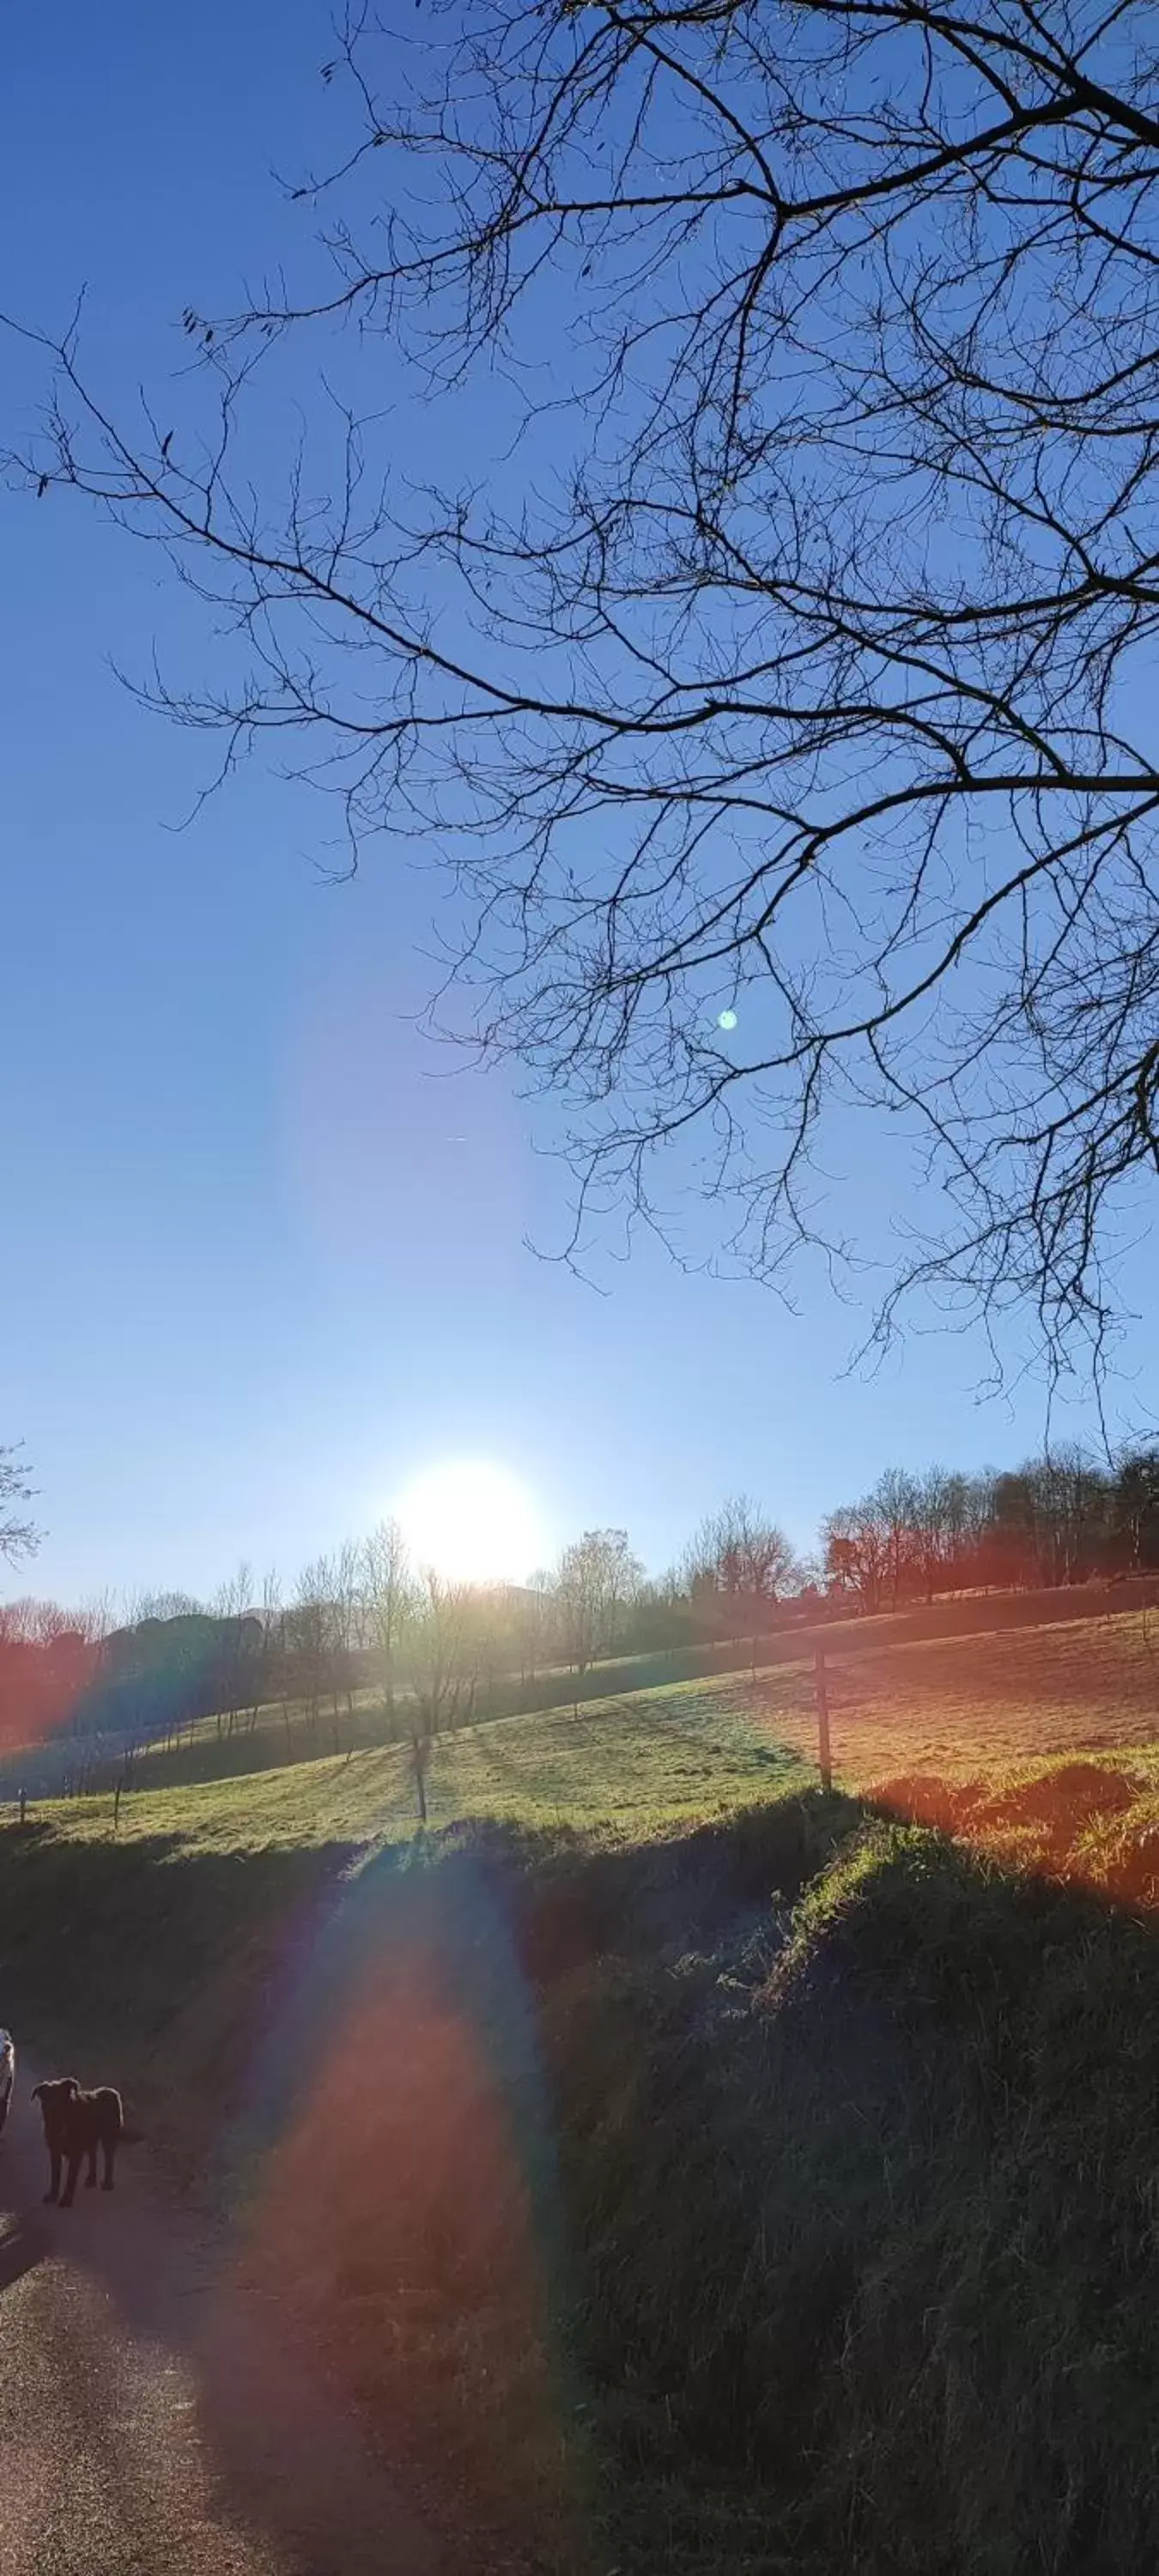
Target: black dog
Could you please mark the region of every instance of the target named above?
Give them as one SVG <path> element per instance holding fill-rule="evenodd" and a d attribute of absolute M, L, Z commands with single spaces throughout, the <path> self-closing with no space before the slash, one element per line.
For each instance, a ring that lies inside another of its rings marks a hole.
<path fill-rule="evenodd" d="M 118 2142 L 128 2143 L 139 2133 L 126 2131 L 120 2093 L 110 2086 L 85 2091 L 73 2076 L 36 2084 L 32 2098 L 40 2101 L 46 2143 L 50 2154 L 51 2184 L 45 2199 L 65 2207 L 72 2206 L 80 2164 L 87 2157 L 86 2187 L 95 2186 L 98 2147 L 102 2150 L 104 2166 L 103 2190 L 113 2190 L 114 2161 Z M 64 2192 L 60 2191 L 62 2162 L 67 2169 Z"/>

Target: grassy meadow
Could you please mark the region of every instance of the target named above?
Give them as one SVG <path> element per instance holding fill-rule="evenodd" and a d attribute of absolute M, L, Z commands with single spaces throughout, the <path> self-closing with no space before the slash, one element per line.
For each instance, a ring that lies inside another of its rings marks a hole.
<path fill-rule="evenodd" d="M 1120 1709 L 1138 1704 L 1145 1728 L 1153 1700 L 1151 1644 L 1159 1655 L 1159 1591 L 1153 1581 L 1081 1592 L 958 1597 L 865 1617 L 831 1618 L 819 1626 L 784 1626 L 758 1642 L 757 1665 L 765 1680 L 765 1702 L 737 1695 L 742 1677 L 752 1679 L 750 1643 L 705 1643 L 594 1665 L 580 1678 L 558 1668 L 533 1676 L 498 1675 L 479 1694 L 475 1723 L 578 1711 L 595 1715 L 612 1700 L 664 1700 L 675 1690 L 695 1710 L 698 1691 L 759 1716 L 762 1706 L 811 1738 L 813 1656 L 821 1644 L 831 1665 L 834 1696 L 851 1722 L 875 1711 L 882 1723 L 891 1704 L 905 1729 L 923 1728 L 928 1707 L 944 1709 L 945 1749 L 951 1758 L 958 1739 L 988 1733 L 984 1702 L 1006 1743 L 1025 1746 L 1028 1722 L 1038 1729 L 1053 1696 L 1066 1722 L 1114 1726 Z M 268 1704 L 236 1716 L 198 1719 L 174 1741 L 144 1748 L 135 1759 L 135 1781 L 141 1787 L 174 1787 L 283 1767 L 292 1762 L 393 1748 L 409 1728 L 411 1703 L 401 1690 L 392 1714 L 379 1693 L 356 1689 L 349 1699 L 311 1709 L 302 1701 Z"/>
<path fill-rule="evenodd" d="M 1159 2204 L 1152 2139 L 1159 2011 L 1159 1667 L 1146 1617 L 1135 1612 L 995 1635 L 870 1643 L 830 1660 L 835 1786 L 817 1784 L 811 1661 L 686 1681 L 467 1729 L 435 1743 L 421 1833 L 408 1755 L 381 1747 L 123 1796 L 58 1803 L 0 1829 L 0 1959 L 7 2019 L 83 2076 L 120 2076 L 169 2179 L 232 2213 L 232 2254 L 437 2502 L 454 2567 L 629 2576 L 788 2576 L 997 2576 L 1143 2567 L 1159 2561 L 1159 2457 L 1152 2437 Z"/>
<path fill-rule="evenodd" d="M 750 1687 L 727 1677 L 712 1684 L 685 1685 L 561 1709 L 454 1730 L 435 1739 L 426 1784 L 429 1824 L 435 1829 L 480 1819 L 645 1839 L 675 1824 L 723 1811 L 808 1776 L 800 1756 L 782 1744 L 750 1704 Z M 135 1789 L 120 1800 L 120 1838 L 174 1836 L 176 1845 L 238 1851 L 270 1845 L 391 1844 L 413 1838 L 418 1815 L 410 1747 L 400 1746 L 335 1755 L 187 1786 Z M 36 1812 L 56 1835 L 81 1841 L 111 1830 L 113 1799 L 105 1793 L 91 1798 L 47 1802 Z"/>
<path fill-rule="evenodd" d="M 932 1784 L 943 1782 L 954 1799 L 971 1787 L 992 1793 L 1081 1753 L 1094 1755 L 1130 1786 L 1143 1818 L 1159 1757 L 1159 1615 L 1135 1612 L 1001 1632 L 830 1650 L 826 1666 L 835 1782 L 848 1791 L 931 1812 Z M 433 1832 L 481 1821 L 637 1844 L 809 1784 L 816 1776 L 817 1732 L 812 1656 L 757 1670 L 676 1682 L 450 1731 L 435 1739 L 426 1781 L 427 1818 Z M 411 1843 L 419 1822 L 410 1748 L 398 1745 L 345 1751 L 206 1780 L 155 1786 L 147 1763 L 119 1804 L 118 1841 L 165 1841 L 170 1853 L 336 1847 L 356 1852 Z M 66 1842 L 98 1841 L 112 1834 L 113 1797 L 46 1802 L 34 1811 L 43 1832 Z"/>

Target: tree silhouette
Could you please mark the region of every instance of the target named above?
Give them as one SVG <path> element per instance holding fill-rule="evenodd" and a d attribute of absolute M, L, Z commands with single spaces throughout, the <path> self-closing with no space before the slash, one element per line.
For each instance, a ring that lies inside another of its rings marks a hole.
<path fill-rule="evenodd" d="M 883 1333 L 907 1285 L 935 1285 L 963 1312 L 1029 1299 L 1052 1350 L 1111 1312 L 1118 1210 L 1159 1162 L 1159 944 L 1155 828 L 1159 773 L 1147 696 L 1159 593 L 1155 481 L 1159 415 L 1159 60 L 1143 0 L 759 0 L 554 0 L 460 0 L 425 13 L 421 42 L 353 20 L 326 78 L 347 86 L 355 120 L 340 168 L 309 184 L 333 259 L 330 288 L 296 303 L 280 290 L 224 322 L 186 315 L 221 400 L 216 435 L 127 426 L 87 389 L 74 338 L 63 345 L 47 437 L 27 470 L 98 496 L 134 531 L 165 546 L 235 636 L 202 696 L 158 692 L 185 719 L 226 728 L 227 763 L 265 733 L 303 735 L 303 767 L 343 796 L 352 852 L 379 831 L 436 833 L 469 904 L 454 1012 L 572 1103 L 579 1245 L 587 1212 L 614 1202 L 664 1230 L 669 1148 L 696 1143 L 714 1245 L 770 1277 L 802 1240 L 844 1249 L 817 1170 L 825 1119 L 897 1112 L 933 1178 L 881 1307 Z M 465 455 L 483 380 L 523 384 L 528 470 L 421 496 L 395 479 L 373 422 L 335 405 L 329 364 L 347 326 L 360 350 L 459 406 Z M 304 342 L 319 409 L 283 488 L 233 445 L 261 359 L 290 333 Z"/>
<path fill-rule="evenodd" d="M 29 1484 L 19 1446 L 0 1445 L 0 1554 L 12 1564 L 34 1554 L 39 1546 L 40 1534 L 33 1522 L 22 1515 L 17 1506 L 33 1499 L 35 1489 Z"/>

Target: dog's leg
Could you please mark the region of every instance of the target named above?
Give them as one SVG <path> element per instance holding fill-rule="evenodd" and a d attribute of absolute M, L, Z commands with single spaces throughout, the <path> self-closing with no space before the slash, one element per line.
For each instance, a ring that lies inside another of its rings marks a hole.
<path fill-rule="evenodd" d="M 87 2169 L 85 2178 L 86 2188 L 91 2188 L 96 2185 L 97 2177 L 97 2150 L 95 2140 L 88 2149 Z"/>
<path fill-rule="evenodd" d="M 49 2191 L 45 2196 L 46 2203 L 55 2203 L 59 2196 L 61 2171 L 61 2154 L 58 2147 L 50 2147 L 51 2178 Z"/>
<path fill-rule="evenodd" d="M 106 2138 L 103 2144 L 104 2166 L 103 2190 L 110 2192 L 114 2189 L 114 2163 L 117 2142 L 115 2138 Z"/>
<path fill-rule="evenodd" d="M 71 2207 L 75 2197 L 75 2191 L 81 2159 L 81 2150 L 70 2149 L 66 2151 L 67 2157 L 67 2168 L 65 2189 L 59 2204 L 62 2208 Z"/>

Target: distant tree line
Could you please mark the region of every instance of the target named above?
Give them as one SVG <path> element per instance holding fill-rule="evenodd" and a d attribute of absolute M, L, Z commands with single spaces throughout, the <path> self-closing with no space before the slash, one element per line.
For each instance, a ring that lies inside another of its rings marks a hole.
<path fill-rule="evenodd" d="M 591 1529 L 564 1548 L 555 1567 L 521 1586 L 462 1584 L 412 1562 L 396 1521 L 309 1563 L 287 1590 L 275 1573 L 259 1581 L 244 1564 L 208 1605 L 176 1593 L 141 1600 L 119 1621 L 106 1602 L 75 1613 L 29 1598 L 0 1607 L 0 1752 L 38 1747 L 58 1786 L 83 1787 L 96 1776 L 132 1779 L 138 1754 L 208 1731 L 219 1742 L 273 1727 L 281 1760 L 393 1738 L 427 1740 L 445 1729 L 526 1707 L 565 1703 L 606 1685 L 614 1659 L 693 1653 L 756 1657 L 760 1639 L 790 1619 L 875 1611 L 973 1589 L 1045 1587 L 1159 1570 L 1159 1447 L 1136 1447 L 1109 1467 L 1072 1448 L 1007 1471 L 888 1470 L 859 1502 L 841 1505 L 825 1519 L 815 1559 L 799 1558 L 780 1527 L 747 1497 L 733 1497 L 701 1523 L 674 1568 L 649 1579 L 622 1528 Z"/>
<path fill-rule="evenodd" d="M 255 1731 L 262 1711 L 284 1722 L 286 1754 L 350 1747 L 368 1696 L 375 1703 L 376 1735 L 432 1734 L 496 1709 L 504 1684 L 508 1701 L 538 1692 L 553 1668 L 579 1679 L 629 1641 L 633 1620 L 648 1591 L 623 1530 L 590 1531 L 564 1549 L 556 1569 L 521 1587 L 459 1583 L 411 1562 L 399 1524 L 388 1520 L 371 1534 L 307 1565 L 287 1592 L 273 1573 L 259 1583 L 244 1564 L 209 1606 L 178 1594 L 149 1597 L 118 1623 L 106 1603 L 75 1613 L 34 1598 L 0 1606 L 0 1749 L 54 1746 L 62 1785 L 78 1786 L 119 1760 L 130 1778 L 136 1753 L 160 1744 L 175 1746 L 208 1723 L 219 1741 Z"/>
<path fill-rule="evenodd" d="M 823 1524 L 823 1571 L 828 1593 L 852 1599 L 867 1611 L 970 1589 L 1048 1587 L 1159 1570 L 1159 1448 L 1134 1448 L 1108 1469 L 1076 1446 L 1010 1470 L 968 1475 L 934 1467 L 919 1475 L 890 1469 L 860 1501 L 839 1507 Z"/>

